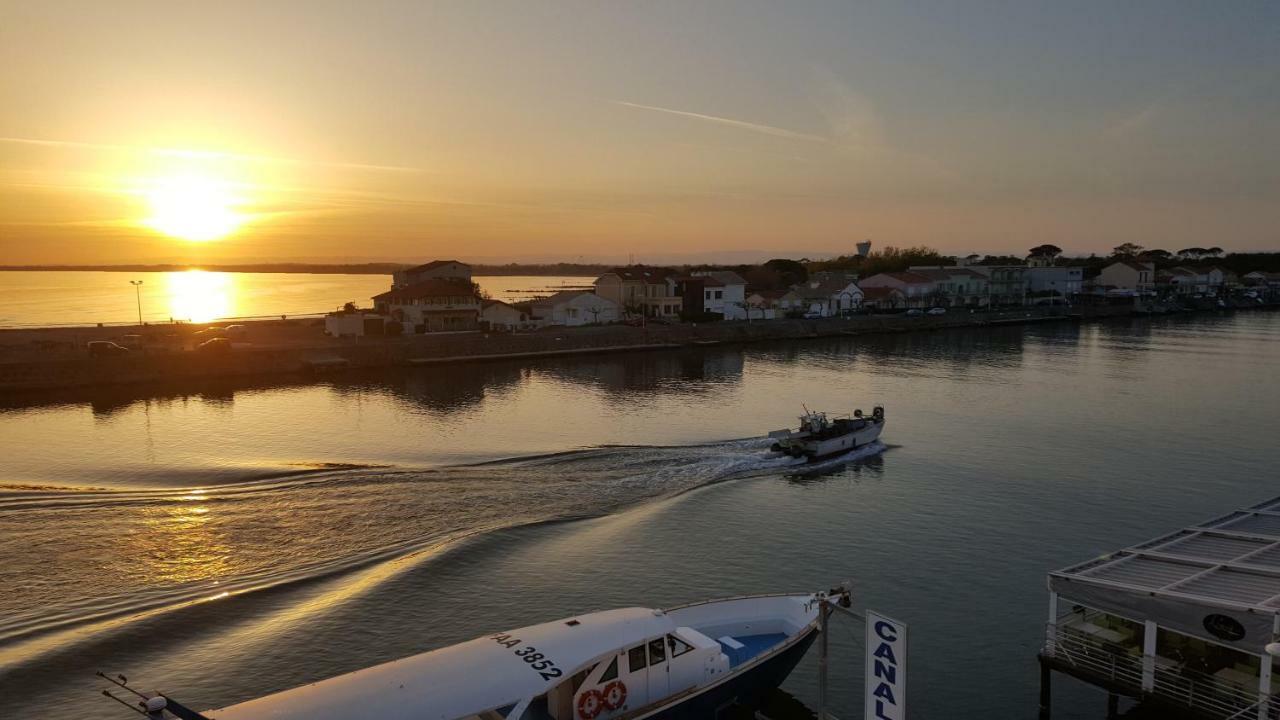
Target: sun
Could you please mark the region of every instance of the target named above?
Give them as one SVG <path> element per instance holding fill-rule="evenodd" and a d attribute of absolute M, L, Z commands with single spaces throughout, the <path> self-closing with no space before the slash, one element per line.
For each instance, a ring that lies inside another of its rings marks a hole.
<path fill-rule="evenodd" d="M 144 192 L 151 215 L 144 221 L 147 226 L 168 236 L 195 242 L 203 242 L 223 238 L 241 226 L 248 219 L 236 210 L 238 201 L 228 183 L 209 177 L 196 174 L 181 174 L 156 179 Z"/>

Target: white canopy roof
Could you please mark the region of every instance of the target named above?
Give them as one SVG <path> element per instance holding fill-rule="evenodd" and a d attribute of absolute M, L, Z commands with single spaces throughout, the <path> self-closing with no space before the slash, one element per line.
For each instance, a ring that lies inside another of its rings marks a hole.
<path fill-rule="evenodd" d="M 360 718 L 419 720 L 451 720 L 481 711 L 509 706 L 539 695 L 564 680 L 587 663 L 623 647 L 674 630 L 674 623 L 663 612 L 645 608 L 627 608 L 600 612 L 512 630 L 387 663 L 206 713 L 212 720 L 328 720 Z M 530 647 L 553 664 L 539 670 L 516 654 Z M 547 679 L 554 667 L 561 674 Z M 503 645 L 495 635 L 508 635 Z"/>

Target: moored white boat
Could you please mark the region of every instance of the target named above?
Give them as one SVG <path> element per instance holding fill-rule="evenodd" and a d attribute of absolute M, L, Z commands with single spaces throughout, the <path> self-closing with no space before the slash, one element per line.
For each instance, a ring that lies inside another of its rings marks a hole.
<path fill-rule="evenodd" d="M 870 418 L 864 417 L 861 410 L 855 410 L 853 417 L 838 417 L 830 420 L 825 412 L 806 411 L 800 418 L 801 424 L 798 432 L 787 429 L 771 431 L 767 437 L 775 440 L 771 452 L 806 458 L 811 461 L 827 459 L 856 450 L 878 439 L 884 427 L 885 417 L 883 406 L 876 405 Z"/>
<path fill-rule="evenodd" d="M 830 593 L 750 596 L 708 601 L 663 610 L 635 607 L 591 613 L 491 635 L 219 709 L 197 714 L 174 702 L 168 711 L 188 720 L 342 720 L 403 718 L 421 720 L 635 720 L 714 717 L 717 711 L 736 701 L 744 703 L 781 684 L 800 660 L 818 632 L 820 599 L 847 600 L 848 592 L 838 588 Z"/>

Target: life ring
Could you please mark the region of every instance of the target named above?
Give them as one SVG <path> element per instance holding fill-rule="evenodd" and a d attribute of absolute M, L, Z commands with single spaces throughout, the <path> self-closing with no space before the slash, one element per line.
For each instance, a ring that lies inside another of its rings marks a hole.
<path fill-rule="evenodd" d="M 627 698 L 627 688 L 621 681 L 615 680 L 605 686 L 602 695 L 602 700 L 604 707 L 611 711 L 614 711 L 622 708 Z"/>
<path fill-rule="evenodd" d="M 601 713 L 600 712 L 605 709 L 605 702 L 600 692 L 595 689 L 590 689 L 581 694 L 578 699 L 577 706 L 577 710 L 580 717 L 584 720 L 591 720 Z"/>

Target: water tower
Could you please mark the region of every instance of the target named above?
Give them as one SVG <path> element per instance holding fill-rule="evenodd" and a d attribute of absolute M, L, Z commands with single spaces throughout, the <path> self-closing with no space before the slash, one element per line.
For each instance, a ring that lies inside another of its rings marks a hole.
<path fill-rule="evenodd" d="M 871 246 L 870 239 L 862 242 L 857 243 L 856 246 L 858 256 L 866 258 L 869 254 Z"/>

